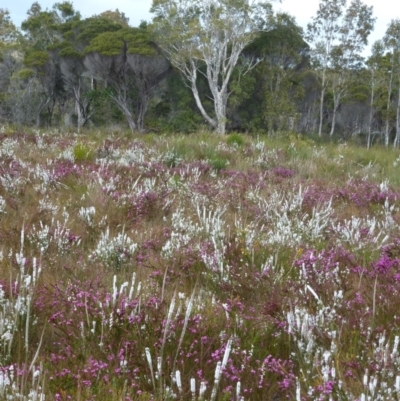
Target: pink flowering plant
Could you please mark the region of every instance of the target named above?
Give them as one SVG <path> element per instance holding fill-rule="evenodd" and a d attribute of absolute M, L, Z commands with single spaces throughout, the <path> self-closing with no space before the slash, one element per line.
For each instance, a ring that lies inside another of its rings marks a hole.
<path fill-rule="evenodd" d="M 257 400 L 400 400 L 400 311 L 400 184 L 396 151 L 376 148 L 368 151 L 351 145 L 322 145 L 297 137 L 255 139 L 237 134 L 226 138 L 200 133 L 184 136 L 122 135 L 88 132 L 80 134 L 39 131 L 27 132 L 9 130 L 0 134 L 0 398 L 7 400 L 131 400 L 234 401 Z"/>

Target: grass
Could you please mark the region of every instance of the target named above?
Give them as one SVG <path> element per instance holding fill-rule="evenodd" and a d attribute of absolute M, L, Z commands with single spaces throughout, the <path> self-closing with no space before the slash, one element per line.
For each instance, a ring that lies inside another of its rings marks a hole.
<path fill-rule="evenodd" d="M 223 138 L 203 131 L 192 135 L 120 135 L 99 131 L 80 134 L 40 131 L 16 132 L 9 128 L 1 130 L 0 161 L 0 398 L 28 400 L 196 400 L 369 400 L 400 399 L 398 298 L 400 294 L 399 170 L 399 150 L 377 148 L 366 150 L 351 144 L 326 144 L 299 136 L 252 137 L 236 134 Z"/>
<path fill-rule="evenodd" d="M 226 142 L 228 145 L 232 145 L 240 147 L 244 145 L 245 141 L 242 135 L 236 133 L 232 133 L 234 134 L 231 134 L 227 137 Z"/>

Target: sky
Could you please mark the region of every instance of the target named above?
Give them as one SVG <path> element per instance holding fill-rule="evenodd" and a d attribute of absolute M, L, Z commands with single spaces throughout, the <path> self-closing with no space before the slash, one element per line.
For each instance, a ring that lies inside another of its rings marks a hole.
<path fill-rule="evenodd" d="M 130 20 L 130 25 L 135 26 L 139 25 L 142 20 L 150 21 L 152 17 L 149 11 L 153 0 L 81 0 L 77 2 L 72 1 L 76 10 L 78 10 L 84 18 L 100 13 L 107 10 L 113 10 L 118 9 L 126 15 Z M 387 26 L 392 19 L 400 18 L 400 4 L 396 7 L 397 0 L 364 0 L 364 3 L 374 6 L 374 15 L 377 19 L 374 31 L 369 38 L 370 44 L 384 36 Z M 282 2 L 275 1 L 273 4 L 276 11 L 283 11 L 295 16 L 297 23 L 305 29 L 307 24 L 316 13 L 319 4 L 319 0 L 282 0 Z M 34 1 L 32 0 L 0 0 L 0 8 L 6 8 L 10 12 L 11 18 L 15 25 L 20 26 L 21 22 L 26 18 L 26 12 Z M 53 4 L 63 0 L 37 0 L 44 10 L 47 8 L 51 9 Z"/>

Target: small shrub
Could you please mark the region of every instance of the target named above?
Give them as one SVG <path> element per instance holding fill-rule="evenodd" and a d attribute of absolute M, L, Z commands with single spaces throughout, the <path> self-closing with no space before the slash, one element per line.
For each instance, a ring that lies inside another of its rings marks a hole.
<path fill-rule="evenodd" d="M 177 167 L 182 161 L 182 159 L 178 153 L 174 150 L 170 151 L 168 151 L 165 155 L 163 159 L 164 164 L 168 167 L 171 168 Z"/>
<path fill-rule="evenodd" d="M 209 161 L 211 162 L 209 162 L 213 169 L 217 170 L 218 171 L 222 170 L 226 168 L 228 164 L 228 161 L 224 158 L 217 156 L 214 157 L 214 158 Z"/>
<path fill-rule="evenodd" d="M 244 142 L 245 142 L 243 137 L 239 134 L 236 133 L 229 135 L 226 141 L 227 144 L 230 145 L 236 145 L 239 147 L 243 146 Z"/>

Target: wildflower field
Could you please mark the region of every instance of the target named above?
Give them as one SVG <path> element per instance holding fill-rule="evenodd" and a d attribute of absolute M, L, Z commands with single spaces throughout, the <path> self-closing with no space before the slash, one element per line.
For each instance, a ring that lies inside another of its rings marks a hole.
<path fill-rule="evenodd" d="M 378 148 L 369 150 L 346 144 L 322 144 L 296 136 L 280 138 L 252 137 L 235 134 L 223 138 L 205 132 L 186 136 L 138 135 L 108 132 L 66 133 L 55 131 L 23 131 L 0 126 L 0 400 L 190 401 L 303 400 L 400 400 L 400 151 Z"/>

